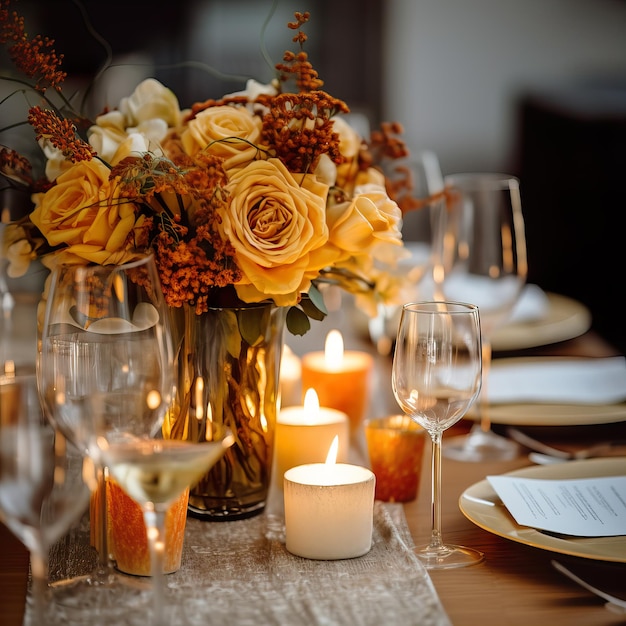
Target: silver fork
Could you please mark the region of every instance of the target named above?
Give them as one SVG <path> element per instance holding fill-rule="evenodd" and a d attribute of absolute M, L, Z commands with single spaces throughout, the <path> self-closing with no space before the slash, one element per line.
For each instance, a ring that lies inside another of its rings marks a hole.
<path fill-rule="evenodd" d="M 575 574 L 561 563 L 555 560 L 551 560 L 551 563 L 554 568 L 584 588 L 600 597 L 606 601 L 605 607 L 612 612 L 620 614 L 626 614 L 626 601 L 625 601 L 602 590 L 592 585 Z"/>
<path fill-rule="evenodd" d="M 581 460 L 599 456 L 611 449 L 618 442 L 609 441 L 601 442 L 593 445 L 587 448 L 571 452 L 555 448 L 531 437 L 525 433 L 513 427 L 508 427 L 506 431 L 508 436 L 515 441 L 536 452 L 560 459 L 565 461 L 570 460 Z"/>

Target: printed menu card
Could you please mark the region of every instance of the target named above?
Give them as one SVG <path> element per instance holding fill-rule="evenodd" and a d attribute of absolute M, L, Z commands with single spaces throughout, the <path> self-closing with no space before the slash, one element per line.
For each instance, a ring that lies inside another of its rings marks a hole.
<path fill-rule="evenodd" d="M 626 535 L 626 476 L 574 479 L 535 479 L 503 475 L 486 477 L 517 523 L 521 525 L 557 533 L 581 537 L 619 536 Z"/>

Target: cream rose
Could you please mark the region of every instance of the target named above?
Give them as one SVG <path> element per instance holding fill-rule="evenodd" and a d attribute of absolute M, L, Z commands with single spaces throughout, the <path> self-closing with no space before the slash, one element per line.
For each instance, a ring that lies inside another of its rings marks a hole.
<path fill-rule="evenodd" d="M 343 260 L 353 257 L 367 257 L 393 265 L 404 254 L 400 229 L 402 215 L 399 207 L 387 194 L 384 188 L 378 185 L 367 185 L 356 188 L 354 197 L 351 201 L 329 206 L 327 215 L 330 243 L 343 252 Z"/>
<path fill-rule="evenodd" d="M 0 225 L 0 241 L 2 244 L 0 259 L 2 256 L 8 260 L 7 275 L 12 278 L 16 278 L 25 275 L 31 263 L 37 258 L 37 253 L 26 237 L 26 233 L 23 227 L 15 223 L 11 223 L 6 225 Z"/>
<path fill-rule="evenodd" d="M 141 82 L 130 97 L 124 98 L 120 101 L 119 109 L 125 117 L 125 127 L 136 127 L 151 120 L 162 120 L 167 127 L 177 127 L 181 122 L 181 113 L 177 97 L 172 91 L 154 79 L 150 78 Z"/>
<path fill-rule="evenodd" d="M 245 107 L 233 106 L 215 106 L 202 111 L 190 121 L 181 135 L 181 140 L 186 153 L 191 156 L 202 150 L 207 149 L 210 153 L 226 159 L 223 165 L 226 170 L 242 167 L 256 158 L 262 158 L 263 154 L 257 147 L 260 143 L 262 123 L 259 117 L 251 114 Z"/>
<path fill-rule="evenodd" d="M 124 257 L 127 239 L 135 224 L 135 206 L 119 196 L 119 188 L 108 180 L 109 169 L 98 160 L 78 162 L 58 177 L 56 185 L 46 192 L 33 195 L 34 208 L 30 219 L 39 229 L 51 246 L 62 246 L 66 255 L 74 255 L 91 262 L 102 264 L 117 262 Z"/>
<path fill-rule="evenodd" d="M 271 298 L 280 306 L 297 304 L 301 292 L 308 290 L 311 279 L 316 277 L 321 269 L 334 261 L 338 253 L 326 247 L 328 232 L 325 219 L 327 187 L 311 175 L 292 175 L 278 158 L 265 161 L 255 161 L 235 173 L 228 186 L 231 200 L 220 225 L 222 236 L 231 242 L 236 252 L 235 260 L 245 276 L 237 287 L 238 295 L 245 301 L 252 302 Z"/>
<path fill-rule="evenodd" d="M 349 159 L 355 159 L 358 155 L 362 142 L 362 138 L 346 120 L 340 117 L 333 117 L 333 131 L 339 135 L 340 140 L 339 145 L 339 149 L 342 155 Z"/>

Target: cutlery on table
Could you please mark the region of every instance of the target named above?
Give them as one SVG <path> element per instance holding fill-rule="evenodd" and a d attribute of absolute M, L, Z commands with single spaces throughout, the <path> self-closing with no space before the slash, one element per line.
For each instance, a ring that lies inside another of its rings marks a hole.
<path fill-rule="evenodd" d="M 506 433 L 510 438 L 533 451 L 552 458 L 553 462 L 557 460 L 567 461 L 572 460 L 581 460 L 599 456 L 608 451 L 619 442 L 611 441 L 606 441 L 595 444 L 586 448 L 575 451 L 567 451 L 553 447 L 530 436 L 514 427 L 508 427 Z M 549 459 L 543 459 L 538 455 L 533 455 L 533 460 L 546 463 Z"/>
<path fill-rule="evenodd" d="M 577 575 L 561 563 L 555 560 L 551 560 L 551 564 L 555 569 L 563 574 L 592 593 L 607 601 L 606 608 L 611 611 L 620 614 L 626 614 L 626 601 L 608 593 L 592 585 L 588 582 Z"/>

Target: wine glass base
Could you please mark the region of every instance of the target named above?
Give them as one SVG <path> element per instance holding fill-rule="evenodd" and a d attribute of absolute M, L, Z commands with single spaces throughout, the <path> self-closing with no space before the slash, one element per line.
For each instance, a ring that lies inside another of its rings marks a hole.
<path fill-rule="evenodd" d="M 494 461 L 506 461 L 516 459 L 520 454 L 521 447 L 516 443 L 491 431 L 484 431 L 478 426 L 474 426 L 468 435 L 453 437 L 443 442 L 442 451 L 443 456 L 454 460 L 475 462 Z"/>
<path fill-rule="evenodd" d="M 150 583 L 140 579 L 118 575 L 114 573 L 108 576 L 101 577 L 90 575 L 78 576 L 70 579 L 57 581 L 49 585 L 52 602 L 61 610 L 67 613 L 69 618 L 77 615 L 94 615 L 112 617 L 127 612 L 145 608 L 149 605 L 151 588 Z"/>
<path fill-rule="evenodd" d="M 474 549 L 456 545 L 443 545 L 435 547 L 431 545 L 426 546 L 415 548 L 414 552 L 427 569 L 448 569 L 465 567 L 481 563 L 484 559 L 484 553 Z"/>

